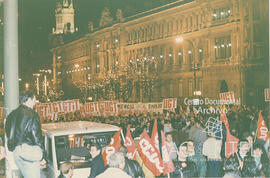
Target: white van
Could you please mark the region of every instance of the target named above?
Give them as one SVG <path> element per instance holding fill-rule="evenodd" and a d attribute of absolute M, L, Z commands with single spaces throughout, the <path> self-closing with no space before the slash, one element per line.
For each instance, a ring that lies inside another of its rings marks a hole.
<path fill-rule="evenodd" d="M 60 174 L 59 168 L 61 163 L 67 161 L 71 161 L 74 167 L 73 174 L 73 178 L 87 178 L 90 174 L 91 160 L 92 160 L 89 152 L 86 145 L 93 143 L 99 143 L 103 148 L 109 144 L 111 137 L 120 129 L 119 127 L 107 124 L 97 123 L 85 121 L 76 121 L 74 122 L 64 122 L 54 123 L 42 124 L 42 130 L 45 137 L 45 148 L 48 160 L 47 165 L 46 177 L 53 178 L 57 178 Z"/>

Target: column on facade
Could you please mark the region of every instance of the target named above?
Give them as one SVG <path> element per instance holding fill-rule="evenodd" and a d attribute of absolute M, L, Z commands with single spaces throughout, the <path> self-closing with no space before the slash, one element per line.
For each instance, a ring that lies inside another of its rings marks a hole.
<path fill-rule="evenodd" d="M 214 39 L 210 39 L 207 41 L 209 41 L 208 45 L 209 51 L 209 55 L 210 53 L 209 58 L 209 64 L 212 64 L 215 60 L 215 44 Z"/>
<path fill-rule="evenodd" d="M 184 43 L 183 48 L 183 55 L 182 53 L 183 57 L 183 69 L 187 69 L 188 65 L 188 54 L 189 56 L 188 52 L 189 48 L 188 49 L 188 44 L 186 43 Z"/>
<path fill-rule="evenodd" d="M 173 70 L 178 68 L 179 63 L 178 60 L 178 46 L 173 46 L 173 55 L 172 53 L 173 59 Z"/>

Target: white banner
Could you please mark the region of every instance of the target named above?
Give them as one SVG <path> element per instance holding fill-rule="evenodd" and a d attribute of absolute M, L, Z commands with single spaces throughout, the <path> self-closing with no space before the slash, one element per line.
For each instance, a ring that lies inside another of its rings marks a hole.
<path fill-rule="evenodd" d="M 267 89 L 264 89 L 265 102 L 266 102 L 270 101 L 270 92 L 269 88 L 265 88 Z"/>
<path fill-rule="evenodd" d="M 233 90 L 232 92 L 228 92 L 220 93 L 220 104 L 235 104 L 235 98 Z"/>

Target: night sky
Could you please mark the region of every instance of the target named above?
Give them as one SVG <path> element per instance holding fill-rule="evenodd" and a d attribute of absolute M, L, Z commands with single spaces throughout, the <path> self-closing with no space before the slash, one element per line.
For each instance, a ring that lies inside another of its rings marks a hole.
<path fill-rule="evenodd" d="M 32 74 L 40 69 L 45 68 L 51 68 L 52 62 L 52 58 L 49 52 L 48 41 L 48 36 L 55 24 L 55 14 L 56 0 L 18 0 L 19 6 L 19 66 L 20 76 L 24 77 L 33 75 Z M 109 7 L 112 16 L 115 20 L 115 13 L 118 8 L 122 9 L 124 18 L 128 16 L 165 4 L 169 3 L 176 0 L 73 0 L 75 11 L 75 26 L 79 28 L 79 33 L 84 33 L 87 29 L 88 21 L 94 21 L 94 27 L 97 27 L 100 19 L 101 13 L 104 7 Z"/>

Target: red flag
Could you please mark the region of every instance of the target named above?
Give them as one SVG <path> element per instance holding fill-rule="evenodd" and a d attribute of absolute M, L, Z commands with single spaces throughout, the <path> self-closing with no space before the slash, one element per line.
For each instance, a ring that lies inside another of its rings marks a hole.
<path fill-rule="evenodd" d="M 163 174 L 165 175 L 174 171 L 175 170 L 174 165 L 169 154 L 169 150 L 165 139 L 165 135 L 163 131 L 161 131 L 162 145 L 162 157 L 164 169 Z"/>
<path fill-rule="evenodd" d="M 234 153 L 237 152 L 238 148 L 238 145 L 239 139 L 230 134 L 228 119 L 225 113 L 226 112 L 221 112 L 220 115 L 220 121 L 223 122 L 226 128 L 226 135 L 225 152 L 225 157 L 228 158 Z"/>
<path fill-rule="evenodd" d="M 159 176 L 163 171 L 163 167 L 162 162 L 160 155 L 158 151 L 155 147 L 149 136 L 145 130 L 144 131 L 141 135 L 141 137 L 138 144 L 138 151 L 145 165 L 152 171 L 155 176 Z"/>
<path fill-rule="evenodd" d="M 108 162 L 108 159 L 110 155 L 116 152 L 118 152 L 119 147 L 120 149 L 121 143 L 121 137 L 120 139 L 121 127 L 118 132 L 117 131 L 113 138 L 111 138 L 111 142 L 109 144 L 105 149 L 102 156 L 103 156 L 103 158 L 105 166 L 107 166 Z"/>
<path fill-rule="evenodd" d="M 157 123 L 157 119 L 155 119 L 153 127 L 151 139 L 154 144 L 154 145 L 159 152 L 159 141 L 158 134 Z"/>
<path fill-rule="evenodd" d="M 136 148 L 134 141 L 132 138 L 130 131 L 130 129 L 128 126 L 126 135 L 125 140 L 125 146 L 126 146 L 128 150 L 127 157 L 132 160 L 135 160 L 136 156 L 135 154 Z"/>
<path fill-rule="evenodd" d="M 270 135 L 269 136 L 269 131 L 265 123 L 264 118 L 263 118 L 261 113 L 263 112 L 261 111 L 260 110 L 259 117 L 257 127 L 257 138 L 263 140 L 263 141 L 267 141 L 268 140 Z"/>

